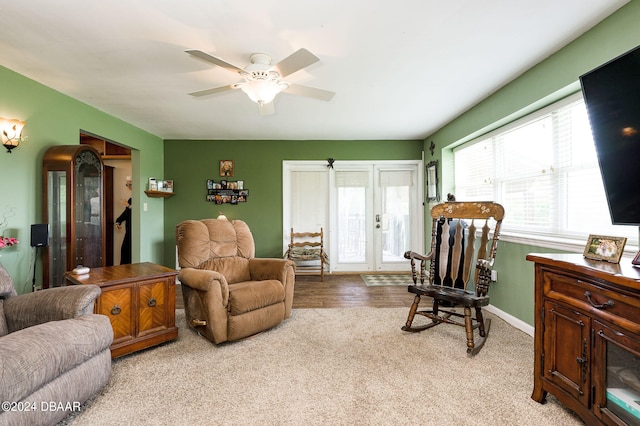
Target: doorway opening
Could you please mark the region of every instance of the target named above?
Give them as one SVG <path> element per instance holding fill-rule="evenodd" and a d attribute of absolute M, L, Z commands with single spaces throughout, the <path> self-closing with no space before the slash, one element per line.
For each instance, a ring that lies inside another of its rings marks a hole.
<path fill-rule="evenodd" d="M 132 195 L 131 186 L 127 186 L 127 180 L 131 181 L 132 171 L 131 148 L 85 131 L 80 131 L 80 144 L 92 145 L 98 151 L 102 158 L 105 167 L 104 174 L 105 210 L 106 267 L 121 264 L 122 245 L 126 235 L 126 226 L 116 227 L 116 220 L 124 211 Z"/>

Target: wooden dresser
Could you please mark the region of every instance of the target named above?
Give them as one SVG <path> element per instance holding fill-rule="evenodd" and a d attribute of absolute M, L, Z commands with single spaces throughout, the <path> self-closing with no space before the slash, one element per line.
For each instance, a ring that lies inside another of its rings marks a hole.
<path fill-rule="evenodd" d="M 92 268 L 88 274 L 78 275 L 68 272 L 65 275 L 66 284 L 78 285 L 87 284 L 94 284 L 101 287 L 102 293 L 96 301 L 94 312 L 109 316 L 114 332 L 114 339 L 111 349 L 112 358 L 114 358 L 175 339 L 178 335 L 178 330 L 175 324 L 175 279 L 177 271 L 154 263 L 139 263 L 126 265 Z"/>
<path fill-rule="evenodd" d="M 640 424 L 640 270 L 633 267 L 627 259 L 620 264 L 585 259 L 579 254 L 529 254 L 526 259 L 535 263 L 535 355 L 533 400 L 543 403 L 549 391 L 567 407 L 575 412 L 588 424 Z"/>

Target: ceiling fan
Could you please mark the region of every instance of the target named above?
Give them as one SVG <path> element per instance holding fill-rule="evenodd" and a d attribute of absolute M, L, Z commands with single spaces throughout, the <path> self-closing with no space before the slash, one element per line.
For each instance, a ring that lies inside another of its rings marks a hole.
<path fill-rule="evenodd" d="M 329 102 L 335 94 L 334 92 L 302 85 L 290 83 L 282 80 L 286 77 L 320 60 L 305 48 L 298 50 L 275 65 L 271 65 L 271 57 L 262 53 L 252 54 L 250 58 L 251 64 L 243 69 L 199 50 L 187 50 L 186 53 L 240 75 L 243 81 L 224 86 L 190 93 L 190 95 L 197 97 L 214 94 L 236 89 L 241 89 L 250 99 L 258 104 L 259 110 L 262 115 L 274 114 L 275 110 L 272 102 L 279 92 L 285 92 L 290 94 L 304 96 Z"/>

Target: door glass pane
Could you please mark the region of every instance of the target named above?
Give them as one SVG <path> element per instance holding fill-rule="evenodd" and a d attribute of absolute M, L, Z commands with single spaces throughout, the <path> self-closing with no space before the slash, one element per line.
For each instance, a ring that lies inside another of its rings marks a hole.
<path fill-rule="evenodd" d="M 382 221 L 381 225 L 382 229 L 382 262 L 405 262 L 404 253 L 410 249 L 410 223 L 409 219 L 410 207 L 410 186 L 387 186 L 382 189 Z"/>
<path fill-rule="evenodd" d="M 338 189 L 338 203 L 339 207 L 338 216 L 338 232 L 339 238 L 338 263 L 362 263 L 366 262 L 366 231 L 365 208 L 366 204 L 365 195 L 365 188 L 359 187 L 342 187 Z"/>
<path fill-rule="evenodd" d="M 383 263 L 392 262 L 405 262 L 404 252 L 410 250 L 411 238 L 410 214 L 411 204 L 411 192 L 414 181 L 414 172 L 410 170 L 381 170 L 379 177 L 381 203 L 381 230 L 382 254 L 381 258 Z"/>
<path fill-rule="evenodd" d="M 351 171 L 335 171 L 335 184 L 337 191 L 337 222 L 338 246 L 337 263 L 367 263 L 367 206 L 367 193 L 369 189 L 369 172 L 362 170 L 355 170 Z"/>

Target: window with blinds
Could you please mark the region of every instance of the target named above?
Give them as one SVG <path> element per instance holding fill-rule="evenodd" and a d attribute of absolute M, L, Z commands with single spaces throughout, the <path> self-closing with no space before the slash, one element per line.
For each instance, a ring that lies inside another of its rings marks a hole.
<path fill-rule="evenodd" d="M 625 236 L 633 243 L 637 242 L 637 231 L 636 227 L 611 225 L 610 218 L 585 105 L 581 96 L 574 96 L 535 113 L 482 137 L 454 149 L 455 193 L 457 200 L 481 200 L 496 201 L 503 204 L 507 213 L 502 230 L 520 233 L 584 239 L 590 234 Z"/>

